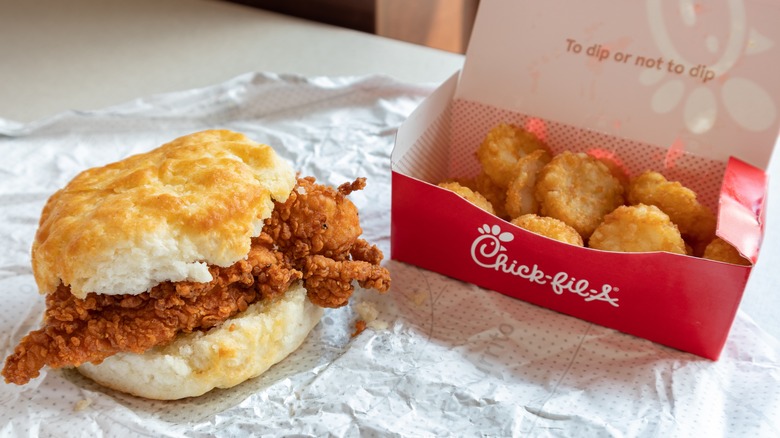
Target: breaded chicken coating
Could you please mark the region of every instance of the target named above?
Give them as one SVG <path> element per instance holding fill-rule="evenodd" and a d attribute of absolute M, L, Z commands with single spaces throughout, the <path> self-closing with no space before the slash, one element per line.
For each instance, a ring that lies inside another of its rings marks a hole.
<path fill-rule="evenodd" d="M 144 293 L 136 295 L 110 295 L 90 293 L 83 300 L 73 296 L 67 286 L 61 285 L 54 293 L 47 295 L 43 327 L 27 335 L 6 360 L 3 374 L 8 383 L 22 384 L 39 375 L 39 370 L 47 365 L 56 368 L 90 362 L 98 363 L 104 359 L 121 351 L 141 353 L 153 346 L 170 342 L 177 334 L 208 329 L 246 309 L 248 305 L 262 299 L 271 299 L 287 290 L 292 282 L 301 278 L 302 274 L 288 266 L 280 255 L 271 249 L 272 243 L 266 234 L 254 239 L 248 258 L 226 268 L 209 267 L 214 280 L 207 283 L 182 282 L 161 284 Z"/>
<path fill-rule="evenodd" d="M 270 235 L 280 251 L 291 266 L 302 272 L 309 299 L 321 307 L 339 307 L 345 305 L 354 289 L 353 281 L 382 292 L 388 290 L 390 282 L 389 271 L 378 266 L 381 261 L 381 251 L 358 237 L 362 234 L 357 208 L 347 197 L 351 192 L 365 188 L 365 178 L 360 178 L 353 182 L 343 184 L 336 189 L 316 184 L 314 177 L 298 178 L 298 185 L 292 192 L 286 202 L 277 204 L 270 218 L 266 220 L 264 231 Z"/>

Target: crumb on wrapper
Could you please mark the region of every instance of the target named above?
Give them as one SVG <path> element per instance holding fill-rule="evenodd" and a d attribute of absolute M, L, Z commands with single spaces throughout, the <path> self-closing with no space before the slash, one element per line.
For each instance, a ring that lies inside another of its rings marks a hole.
<path fill-rule="evenodd" d="M 80 400 L 74 404 L 74 410 L 75 412 L 79 412 L 83 411 L 89 407 L 92 403 L 92 400 L 88 398 Z"/>
<path fill-rule="evenodd" d="M 360 319 L 356 323 L 356 331 L 353 336 L 360 334 L 366 328 L 371 328 L 375 330 L 386 330 L 389 324 L 385 321 L 378 319 L 379 312 L 374 303 L 364 301 L 355 305 L 355 309 Z"/>
<path fill-rule="evenodd" d="M 417 291 L 411 298 L 412 302 L 418 307 L 422 305 L 426 302 L 428 298 L 428 294 L 424 291 Z"/>

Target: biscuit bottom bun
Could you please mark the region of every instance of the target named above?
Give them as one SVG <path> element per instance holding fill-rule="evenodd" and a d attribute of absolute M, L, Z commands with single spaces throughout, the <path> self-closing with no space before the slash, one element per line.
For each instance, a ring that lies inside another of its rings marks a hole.
<path fill-rule="evenodd" d="M 296 350 L 319 321 L 324 309 L 311 303 L 306 297 L 306 290 L 297 282 L 279 299 L 271 302 L 261 301 L 250 305 L 247 310 L 205 332 L 194 332 L 180 335 L 170 344 L 153 348 L 142 354 L 120 353 L 107 358 L 100 364 L 85 363 L 76 368 L 79 372 L 106 387 L 150 399 L 171 400 L 201 395 L 215 388 L 228 388 L 261 374 Z"/>

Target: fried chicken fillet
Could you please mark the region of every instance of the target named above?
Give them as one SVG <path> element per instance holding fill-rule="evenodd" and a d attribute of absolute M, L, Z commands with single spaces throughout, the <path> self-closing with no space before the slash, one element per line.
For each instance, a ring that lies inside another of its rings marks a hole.
<path fill-rule="evenodd" d="M 365 187 L 365 178 L 360 178 L 335 189 L 317 184 L 313 177 L 298 178 L 289 197 L 283 202 L 276 202 L 269 218 L 265 219 L 261 233 L 251 239 L 251 247 L 246 257 L 226 267 L 208 265 L 212 280 L 207 282 L 183 281 L 163 282 L 140 294 L 100 294 L 91 292 L 80 298 L 71 293 L 70 287 L 61 283 L 54 292 L 47 295 L 43 327 L 26 335 L 6 361 L 2 373 L 7 383 L 24 384 L 36 377 L 44 366 L 55 368 L 100 362 L 120 352 L 142 353 L 156 346 L 165 345 L 181 334 L 209 330 L 258 302 L 275 300 L 297 282 L 302 281 L 311 302 L 320 307 L 339 307 L 348 303 L 356 282 L 362 287 L 383 292 L 388 290 L 390 283 L 389 271 L 379 265 L 383 256 L 378 248 L 359 238 L 362 232 L 356 207 L 346 196 Z"/>
<path fill-rule="evenodd" d="M 182 282 L 161 284 L 141 295 L 100 295 L 91 293 L 84 299 L 75 298 L 63 284 L 46 298 L 45 326 L 27 335 L 7 360 L 2 373 L 8 383 L 25 384 L 45 366 L 56 368 L 100 361 L 120 351 L 141 353 L 154 346 L 170 342 L 178 333 L 211 328 L 246 308 L 251 303 L 284 293 L 294 280 L 303 279 L 311 302 L 323 307 L 339 307 L 345 305 L 354 290 L 353 279 L 362 287 L 385 292 L 390 286 L 389 272 L 379 265 L 383 256 L 380 250 L 359 237 L 362 232 L 356 207 L 345 196 L 366 186 L 364 177 L 336 189 L 316 184 L 314 177 L 300 178 L 296 187 L 286 203 L 277 203 L 260 236 L 254 238 L 248 257 L 227 268 L 209 267 L 214 280 L 207 283 Z"/>

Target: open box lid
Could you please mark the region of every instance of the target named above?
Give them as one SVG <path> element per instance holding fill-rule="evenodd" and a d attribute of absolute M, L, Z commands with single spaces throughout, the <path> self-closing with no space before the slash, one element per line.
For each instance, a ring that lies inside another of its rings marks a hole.
<path fill-rule="evenodd" d="M 780 125 L 780 25 L 780 2 L 725 0 L 713 4 L 682 0 L 674 3 L 649 0 L 643 2 L 595 0 L 588 2 L 571 2 L 562 0 L 513 2 L 489 0 L 481 3 L 455 98 L 477 102 L 627 139 L 685 151 L 724 163 L 731 155 L 762 169 L 767 167 Z"/>

